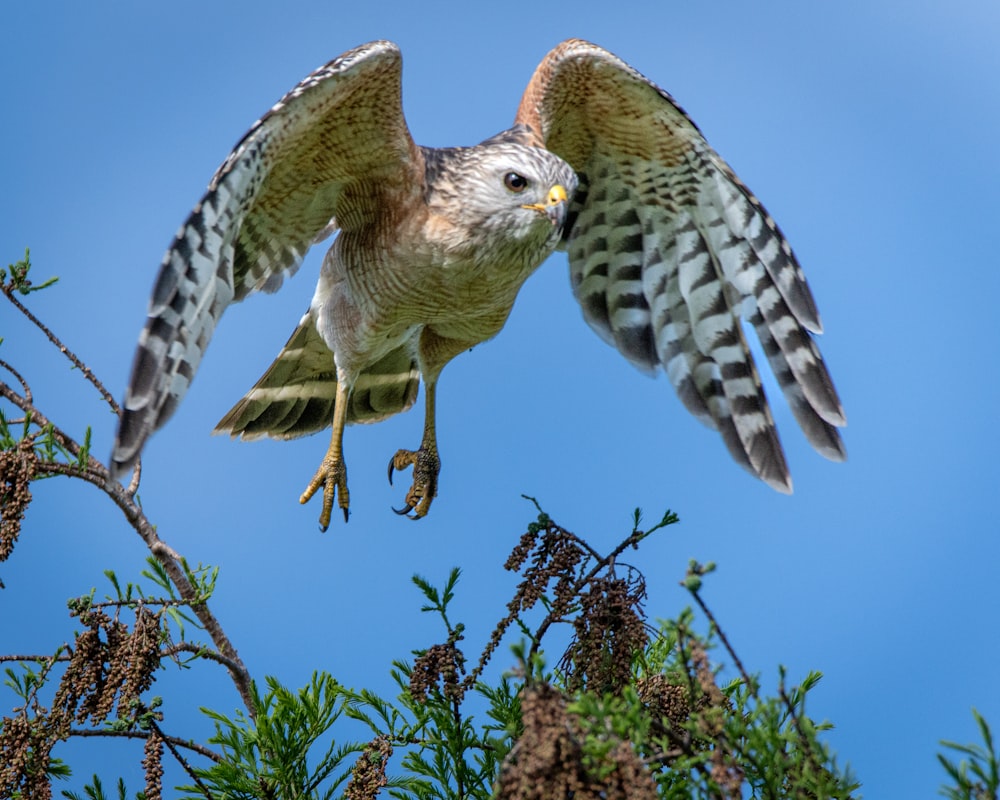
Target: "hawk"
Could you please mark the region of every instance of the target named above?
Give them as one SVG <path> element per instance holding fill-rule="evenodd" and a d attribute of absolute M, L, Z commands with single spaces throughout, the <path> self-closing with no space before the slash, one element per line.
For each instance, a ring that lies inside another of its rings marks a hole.
<path fill-rule="evenodd" d="M 449 360 L 501 331 L 522 284 L 556 248 L 568 251 L 572 289 L 591 328 L 644 371 L 665 370 L 687 410 L 720 433 L 735 461 L 779 491 L 791 492 L 790 475 L 741 320 L 751 325 L 799 424 L 815 450 L 834 461 L 846 458 L 838 428 L 846 423 L 840 402 L 812 334 L 822 331 L 816 307 L 800 266 L 779 227 L 668 93 L 615 56 L 594 44 L 571 38 L 546 55 L 527 86 L 511 128 L 473 147 L 429 148 L 414 144 L 401 111 L 401 53 L 392 42 L 378 41 L 350 50 L 309 75 L 254 124 L 218 170 L 163 258 L 137 348 L 112 456 L 115 477 L 135 466 L 148 435 L 166 423 L 190 385 L 214 328 L 226 307 L 257 291 L 273 292 L 293 273 L 312 244 L 338 231 L 324 259 L 312 303 L 274 363 L 214 429 L 245 439 L 297 437 L 333 426 L 331 444 L 300 502 L 324 489 L 320 526 L 327 529 L 335 499 L 347 520 L 349 499 L 342 433 L 348 423 L 376 422 L 413 406 L 421 379 L 425 387 L 425 422 L 420 446 L 393 454 L 388 473 L 413 467 L 413 480 L 400 513 L 423 518 L 436 495 L 440 463 L 434 430 L 437 378 Z"/>

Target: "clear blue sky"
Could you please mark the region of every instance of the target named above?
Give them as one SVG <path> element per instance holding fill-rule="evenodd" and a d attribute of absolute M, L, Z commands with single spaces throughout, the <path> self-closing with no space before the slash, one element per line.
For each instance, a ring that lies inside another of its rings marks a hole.
<path fill-rule="evenodd" d="M 476 653 L 515 585 L 499 566 L 533 512 L 519 495 L 532 493 L 560 523 L 607 549 L 627 532 L 635 505 L 651 519 L 670 506 L 683 521 L 636 557 L 650 582 L 649 615 L 673 616 L 687 600 L 677 584 L 690 557 L 720 562 L 706 595 L 746 663 L 772 680 L 779 662 L 797 679 L 813 668 L 826 673 L 809 710 L 838 725 L 828 740 L 860 777 L 866 797 L 929 797 L 944 778 L 934 759 L 938 738 L 973 739 L 972 705 L 1000 727 L 998 612 L 1000 608 L 998 494 L 997 238 L 1000 120 L 1000 6 L 992 2 L 877 2 L 649 3 L 647 12 L 625 4 L 319 3 L 7 4 L 1 12 L 0 262 L 13 262 L 30 245 L 37 278 L 59 275 L 60 287 L 32 297 L 33 307 L 121 397 L 153 278 L 166 246 L 220 162 L 251 123 L 310 70 L 349 48 L 377 37 L 396 40 L 404 53 L 404 106 L 415 140 L 426 145 L 472 144 L 508 126 L 531 71 L 549 48 L 570 35 L 588 38 L 620 55 L 673 94 L 784 228 L 805 267 L 827 329 L 820 343 L 848 411 L 847 464 L 831 464 L 812 452 L 772 390 L 797 492 L 778 495 L 732 464 L 719 438 L 685 414 L 667 382 L 638 373 L 587 329 L 569 291 L 565 255 L 556 255 L 528 282 L 502 335 L 448 366 L 439 393 L 440 494 L 428 519 L 416 524 L 392 515 L 404 488 L 387 486 L 384 468 L 393 451 L 419 442 L 421 411 L 347 432 L 353 519 L 317 532 L 318 505 L 296 502 L 326 448 L 326 435 L 287 443 L 238 443 L 208 435 L 215 422 L 254 381 L 282 345 L 312 296 L 320 250 L 278 295 L 255 297 L 227 312 L 181 410 L 147 448 L 141 497 L 163 536 L 190 559 L 222 566 L 216 610 L 252 671 L 300 686 L 313 668 L 326 668 L 346 684 L 387 688 L 388 661 L 440 639 L 407 579 L 414 571 L 440 582 L 453 564 L 465 569 L 454 614 L 469 623 L 468 653 Z M 0 651 L 47 652 L 70 632 L 62 600 L 100 583 L 104 567 L 136 577 L 146 552 L 115 509 L 98 492 L 55 479 L 38 485 L 14 558 L 0 569 Z M 39 405 L 68 432 L 93 425 L 96 453 L 110 452 L 114 419 L 36 333 L 0 306 L 0 357 L 17 365 L 32 384 Z M 228 711 L 239 702 L 221 678 L 199 693 L 172 696 L 166 713 L 179 727 L 198 703 Z M 108 745 L 84 750 L 109 780 L 126 758 L 133 788 L 139 788 L 136 747 Z"/>

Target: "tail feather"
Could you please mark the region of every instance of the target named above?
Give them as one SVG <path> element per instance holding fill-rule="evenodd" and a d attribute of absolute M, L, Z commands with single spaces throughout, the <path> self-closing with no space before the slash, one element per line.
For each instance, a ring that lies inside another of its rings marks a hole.
<path fill-rule="evenodd" d="M 311 314 L 307 312 L 275 360 L 254 386 L 217 424 L 212 433 L 226 433 L 249 441 L 266 436 L 279 439 L 289 439 L 320 431 L 331 426 L 337 390 L 337 376 L 333 355 L 315 328 Z M 348 413 L 348 423 L 375 422 L 406 410 L 415 402 L 419 385 L 419 374 L 414 357 L 407 348 L 401 347 L 388 354 L 359 376 L 352 391 Z"/>

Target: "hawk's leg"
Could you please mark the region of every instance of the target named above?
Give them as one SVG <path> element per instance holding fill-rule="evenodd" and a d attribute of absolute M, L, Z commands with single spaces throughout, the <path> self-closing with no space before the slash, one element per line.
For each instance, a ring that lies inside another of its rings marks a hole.
<path fill-rule="evenodd" d="M 425 404 L 425 425 L 420 448 L 415 451 L 399 449 L 389 463 L 388 476 L 391 485 L 394 470 L 401 470 L 413 466 L 413 482 L 405 498 L 404 508 L 393 510 L 402 515 L 412 511 L 411 519 L 420 519 L 427 514 L 433 499 L 436 495 L 440 461 L 436 441 L 435 412 L 436 381 L 426 383 Z"/>
<path fill-rule="evenodd" d="M 340 381 L 337 385 L 331 442 L 320 466 L 300 498 L 300 503 L 307 503 L 322 484 L 323 488 L 323 505 L 319 521 L 322 531 L 328 530 L 335 495 L 346 522 L 349 515 L 349 496 L 347 481 L 346 465 L 343 456 L 343 435 L 347 417 L 349 388 L 346 381 Z"/>

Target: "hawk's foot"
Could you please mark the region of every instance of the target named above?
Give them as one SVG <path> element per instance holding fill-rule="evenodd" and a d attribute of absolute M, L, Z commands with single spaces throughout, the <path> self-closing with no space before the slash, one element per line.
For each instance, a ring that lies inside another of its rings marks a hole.
<path fill-rule="evenodd" d="M 325 532 L 329 526 L 333 504 L 335 496 L 342 511 L 346 523 L 349 515 L 349 493 L 347 485 L 346 466 L 342 456 L 333 456 L 328 452 L 314 476 L 300 498 L 300 503 L 304 504 L 309 501 L 319 488 L 323 486 L 323 504 L 319 521 L 321 530 Z"/>
<path fill-rule="evenodd" d="M 420 519 L 427 514 L 433 499 L 436 495 L 440 461 L 436 448 L 422 447 L 416 451 L 399 449 L 389 463 L 388 476 L 391 485 L 394 471 L 413 466 L 413 482 L 405 498 L 405 506 L 400 509 L 393 509 L 398 515 L 409 515 L 411 519 Z"/>

